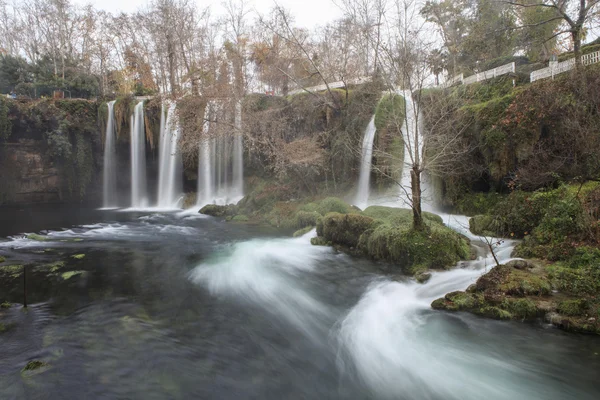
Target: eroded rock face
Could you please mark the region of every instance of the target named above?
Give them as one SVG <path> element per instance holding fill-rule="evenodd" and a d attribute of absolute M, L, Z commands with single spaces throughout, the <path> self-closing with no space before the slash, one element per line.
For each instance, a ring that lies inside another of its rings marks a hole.
<path fill-rule="evenodd" d="M 33 140 L 24 140 L 17 143 L 4 143 L 0 149 L 1 154 L 0 163 L 0 204 L 39 203 L 60 202 L 60 188 L 61 183 L 57 169 L 45 154 L 45 147 L 41 142 Z"/>

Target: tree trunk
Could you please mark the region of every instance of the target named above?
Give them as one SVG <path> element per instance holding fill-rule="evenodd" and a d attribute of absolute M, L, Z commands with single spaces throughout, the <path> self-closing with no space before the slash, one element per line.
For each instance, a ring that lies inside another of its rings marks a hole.
<path fill-rule="evenodd" d="M 411 172 L 411 182 L 412 200 L 413 222 L 413 229 L 418 230 L 422 230 L 424 227 L 421 205 L 421 172 L 417 166 L 413 166 Z"/>
<path fill-rule="evenodd" d="M 576 70 L 578 71 L 580 70 L 582 65 L 581 44 L 581 28 L 577 27 L 578 28 L 573 28 L 571 31 L 572 38 L 574 46 L 575 64 Z"/>

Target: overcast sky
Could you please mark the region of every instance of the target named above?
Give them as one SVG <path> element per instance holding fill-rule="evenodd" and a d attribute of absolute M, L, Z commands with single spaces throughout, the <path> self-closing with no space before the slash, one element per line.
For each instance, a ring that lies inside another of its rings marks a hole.
<path fill-rule="evenodd" d="M 297 25 L 309 28 L 324 24 L 341 16 L 341 12 L 337 6 L 330 0 L 278 0 L 277 3 L 292 11 L 291 12 L 296 19 Z M 122 11 L 129 12 L 135 11 L 149 3 L 149 0 L 72 0 L 73 3 L 82 5 L 91 4 L 96 8 L 101 9 L 115 13 Z M 267 13 L 274 4 L 274 0 L 246 0 L 245 3 L 256 10 L 261 13 Z M 209 5 L 215 14 L 220 14 L 222 10 L 221 4 L 224 0 L 195 0 L 201 9 Z"/>

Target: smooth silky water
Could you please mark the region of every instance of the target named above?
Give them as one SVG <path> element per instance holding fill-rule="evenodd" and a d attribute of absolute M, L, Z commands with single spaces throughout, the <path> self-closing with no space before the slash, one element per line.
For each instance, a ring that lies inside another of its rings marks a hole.
<path fill-rule="evenodd" d="M 26 313 L 17 305 L 6 311 L 4 317 L 16 323 L 16 328 L 0 335 L 0 399 L 467 399 L 600 399 L 600 338 L 568 334 L 541 323 L 500 322 L 461 313 L 452 314 L 431 310 L 430 301 L 454 290 L 464 289 L 492 266 L 482 244 L 476 248 L 481 257 L 449 272 L 436 273 L 424 286 L 397 276 L 391 266 L 348 256 L 325 247 L 310 246 L 310 236 L 289 239 L 259 226 L 234 224 L 198 215 L 150 214 L 46 208 L 35 209 L 0 209 L 1 229 L 0 255 L 30 263 L 52 262 L 79 253 L 87 254 L 76 266 L 85 274 L 55 288 L 44 288 L 43 282 L 30 282 L 31 305 Z M 33 358 L 51 363 L 51 368 L 33 376 L 22 376 L 20 370 Z M 50 241 L 38 242 L 23 238 L 23 232 L 39 232 L 46 228 Z M 505 242 L 498 255 L 507 260 L 514 242 Z M 465 224 L 445 217 L 450 224 Z"/>

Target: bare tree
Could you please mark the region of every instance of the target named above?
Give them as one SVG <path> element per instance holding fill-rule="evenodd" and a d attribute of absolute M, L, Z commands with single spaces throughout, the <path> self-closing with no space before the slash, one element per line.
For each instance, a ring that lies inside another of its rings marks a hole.
<path fill-rule="evenodd" d="M 553 14 L 546 20 L 525 27 L 531 27 L 553 22 L 557 21 L 561 21 L 566 25 L 566 29 L 561 30 L 552 35 L 552 37 L 565 33 L 569 33 L 573 43 L 573 47 L 576 63 L 576 68 L 579 69 L 581 65 L 581 46 L 586 24 L 590 22 L 593 18 L 597 17 L 598 8 L 600 0 L 543 0 L 538 2 L 515 1 L 506 1 L 506 3 L 520 8 L 527 8 L 534 7 L 552 10 Z"/>

